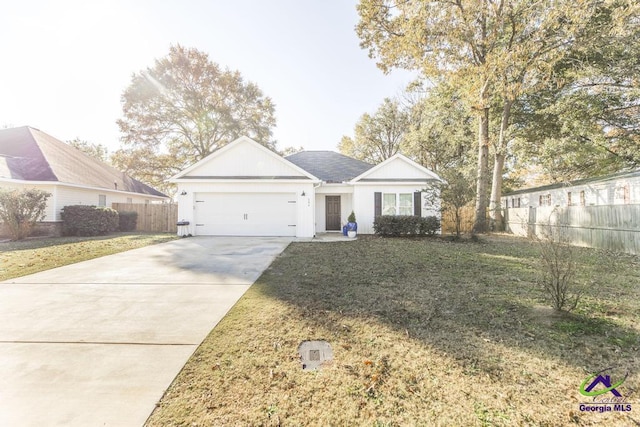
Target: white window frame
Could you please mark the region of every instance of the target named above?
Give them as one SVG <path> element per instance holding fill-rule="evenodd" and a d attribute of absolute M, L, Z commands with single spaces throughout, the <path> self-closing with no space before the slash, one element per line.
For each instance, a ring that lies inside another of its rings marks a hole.
<path fill-rule="evenodd" d="M 410 216 L 414 214 L 414 193 L 396 192 L 398 193 L 382 193 L 382 215 L 406 216 Z M 401 199 L 401 195 L 409 196 L 405 201 L 405 203 L 408 199 L 409 204 L 406 204 L 402 206 L 400 205 Z M 385 203 L 385 200 L 389 200 L 392 198 L 388 196 L 393 196 L 394 205 L 392 205 Z M 401 210 L 409 213 L 404 213 L 400 214 Z"/>
<path fill-rule="evenodd" d="M 615 188 L 614 195 L 614 204 L 629 204 L 630 202 L 630 191 L 629 186 L 630 185 L 626 184 L 624 185 L 618 186 Z"/>
<path fill-rule="evenodd" d="M 99 194 L 98 197 L 98 206 L 101 207 L 106 207 L 106 200 L 107 196 L 105 195 Z"/>

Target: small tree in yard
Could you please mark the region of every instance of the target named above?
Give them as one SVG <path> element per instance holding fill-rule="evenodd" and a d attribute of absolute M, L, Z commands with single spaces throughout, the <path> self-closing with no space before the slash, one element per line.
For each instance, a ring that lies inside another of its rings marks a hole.
<path fill-rule="evenodd" d="M 559 227 L 554 231 L 550 222 L 540 237 L 533 235 L 539 249 L 540 273 L 540 281 L 546 298 L 556 311 L 570 311 L 576 308 L 582 293 L 574 280 L 575 272 L 575 266 L 574 249 L 564 231 Z"/>
<path fill-rule="evenodd" d="M 430 189 L 423 190 L 428 200 L 434 205 L 439 199 L 442 213 L 449 212 L 453 215 L 455 224 L 456 237 L 460 236 L 461 232 L 462 212 L 462 208 L 469 204 L 474 198 L 475 194 L 472 180 L 468 179 L 464 174 L 458 171 L 450 171 L 442 173 L 443 182 L 436 184 Z"/>
<path fill-rule="evenodd" d="M 0 219 L 4 224 L 12 240 L 20 240 L 29 236 L 36 222 L 44 219 L 47 200 L 52 194 L 41 190 L 33 189 L 27 190 L 22 190 L 0 191 Z"/>

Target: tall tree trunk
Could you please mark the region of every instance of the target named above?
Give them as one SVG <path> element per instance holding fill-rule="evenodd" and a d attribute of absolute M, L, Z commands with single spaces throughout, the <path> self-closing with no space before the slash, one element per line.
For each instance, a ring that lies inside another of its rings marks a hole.
<path fill-rule="evenodd" d="M 491 83 L 490 79 L 487 74 L 483 74 L 482 86 L 479 93 L 480 97 L 479 113 L 477 178 L 476 193 L 475 220 L 471 233 L 487 233 L 487 228 L 486 214 L 487 206 L 488 170 L 489 140 L 489 119 L 490 91 L 489 87 Z M 479 43 L 479 61 L 484 69 L 486 66 L 486 47 L 485 42 L 487 38 L 487 0 L 482 0 L 481 30 L 481 39 Z M 484 73 L 488 73 L 485 68 Z"/>
<path fill-rule="evenodd" d="M 488 175 L 489 132 L 489 109 L 484 102 L 485 95 L 483 93 L 483 105 L 479 114 L 478 149 L 477 179 L 476 194 L 475 219 L 473 229 L 473 233 L 483 233 L 487 232 L 487 223 L 486 219 L 487 199 Z"/>
<path fill-rule="evenodd" d="M 503 178 L 502 174 L 505 160 L 505 156 L 504 152 L 496 152 L 494 156 L 494 160 L 492 180 L 491 194 L 489 206 L 490 226 L 491 230 L 501 231 L 503 224 L 503 217 L 501 207 L 501 195 Z"/>
<path fill-rule="evenodd" d="M 511 108 L 514 102 L 508 99 L 504 101 L 502 113 L 498 143 L 495 151 L 491 193 L 489 206 L 490 222 L 490 226 L 492 230 L 501 230 L 503 225 L 503 219 L 501 201 L 503 177 L 503 172 L 506 155 L 507 142 L 507 134 L 510 118 Z"/>

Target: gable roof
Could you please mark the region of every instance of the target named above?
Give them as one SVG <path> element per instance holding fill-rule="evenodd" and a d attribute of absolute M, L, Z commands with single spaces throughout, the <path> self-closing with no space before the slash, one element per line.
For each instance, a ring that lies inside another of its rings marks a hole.
<path fill-rule="evenodd" d="M 194 179 L 300 179 L 317 181 L 318 178 L 304 169 L 284 158 L 270 149 L 246 136 L 242 136 L 220 148 L 201 160 L 183 170 L 169 179 L 170 182 L 175 182 L 179 180 Z M 260 159 L 269 159 L 272 161 L 270 170 L 267 175 L 252 163 L 247 164 L 247 159 L 240 159 L 241 165 L 225 164 L 222 169 L 226 169 L 226 175 L 224 172 L 216 175 L 202 175 L 192 176 L 191 173 L 198 170 L 207 169 L 207 163 L 216 161 L 216 159 L 222 158 L 226 153 L 242 145 L 249 146 L 249 153 L 259 154 Z M 280 172 L 285 171 L 287 175 L 273 175 L 274 164 L 276 169 Z M 234 173 L 239 169 L 245 169 L 245 173 L 240 175 Z M 229 174 L 229 167 L 233 168 L 234 174 Z M 296 175 L 288 175 L 290 173 L 294 173 Z"/>
<path fill-rule="evenodd" d="M 104 188 L 110 190 L 137 193 L 160 197 L 169 197 L 164 194 L 116 169 L 37 129 L 25 126 L 16 128 L 0 130 L 0 178 L 5 178 L 26 181 L 50 181 L 91 187 Z"/>
<path fill-rule="evenodd" d="M 303 151 L 284 157 L 290 162 L 307 171 L 321 180 L 330 183 L 340 183 L 348 181 L 374 167 L 374 165 L 331 151 Z"/>
<path fill-rule="evenodd" d="M 443 181 L 437 174 L 414 161 L 399 153 L 398 153 L 387 159 L 352 179 L 352 182 L 359 182 L 404 181 L 417 181 L 421 182 L 428 181 Z M 405 164 L 424 177 L 419 178 L 398 176 L 393 178 L 372 178 L 371 175 L 375 175 L 377 172 L 391 164 L 400 162 Z"/>

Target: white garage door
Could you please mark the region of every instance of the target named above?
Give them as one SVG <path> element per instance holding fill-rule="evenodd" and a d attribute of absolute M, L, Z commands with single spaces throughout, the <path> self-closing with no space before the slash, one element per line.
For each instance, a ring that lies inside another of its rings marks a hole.
<path fill-rule="evenodd" d="M 195 198 L 195 231 L 196 235 L 259 236 L 296 236 L 296 200 L 295 193 L 196 193 Z"/>

